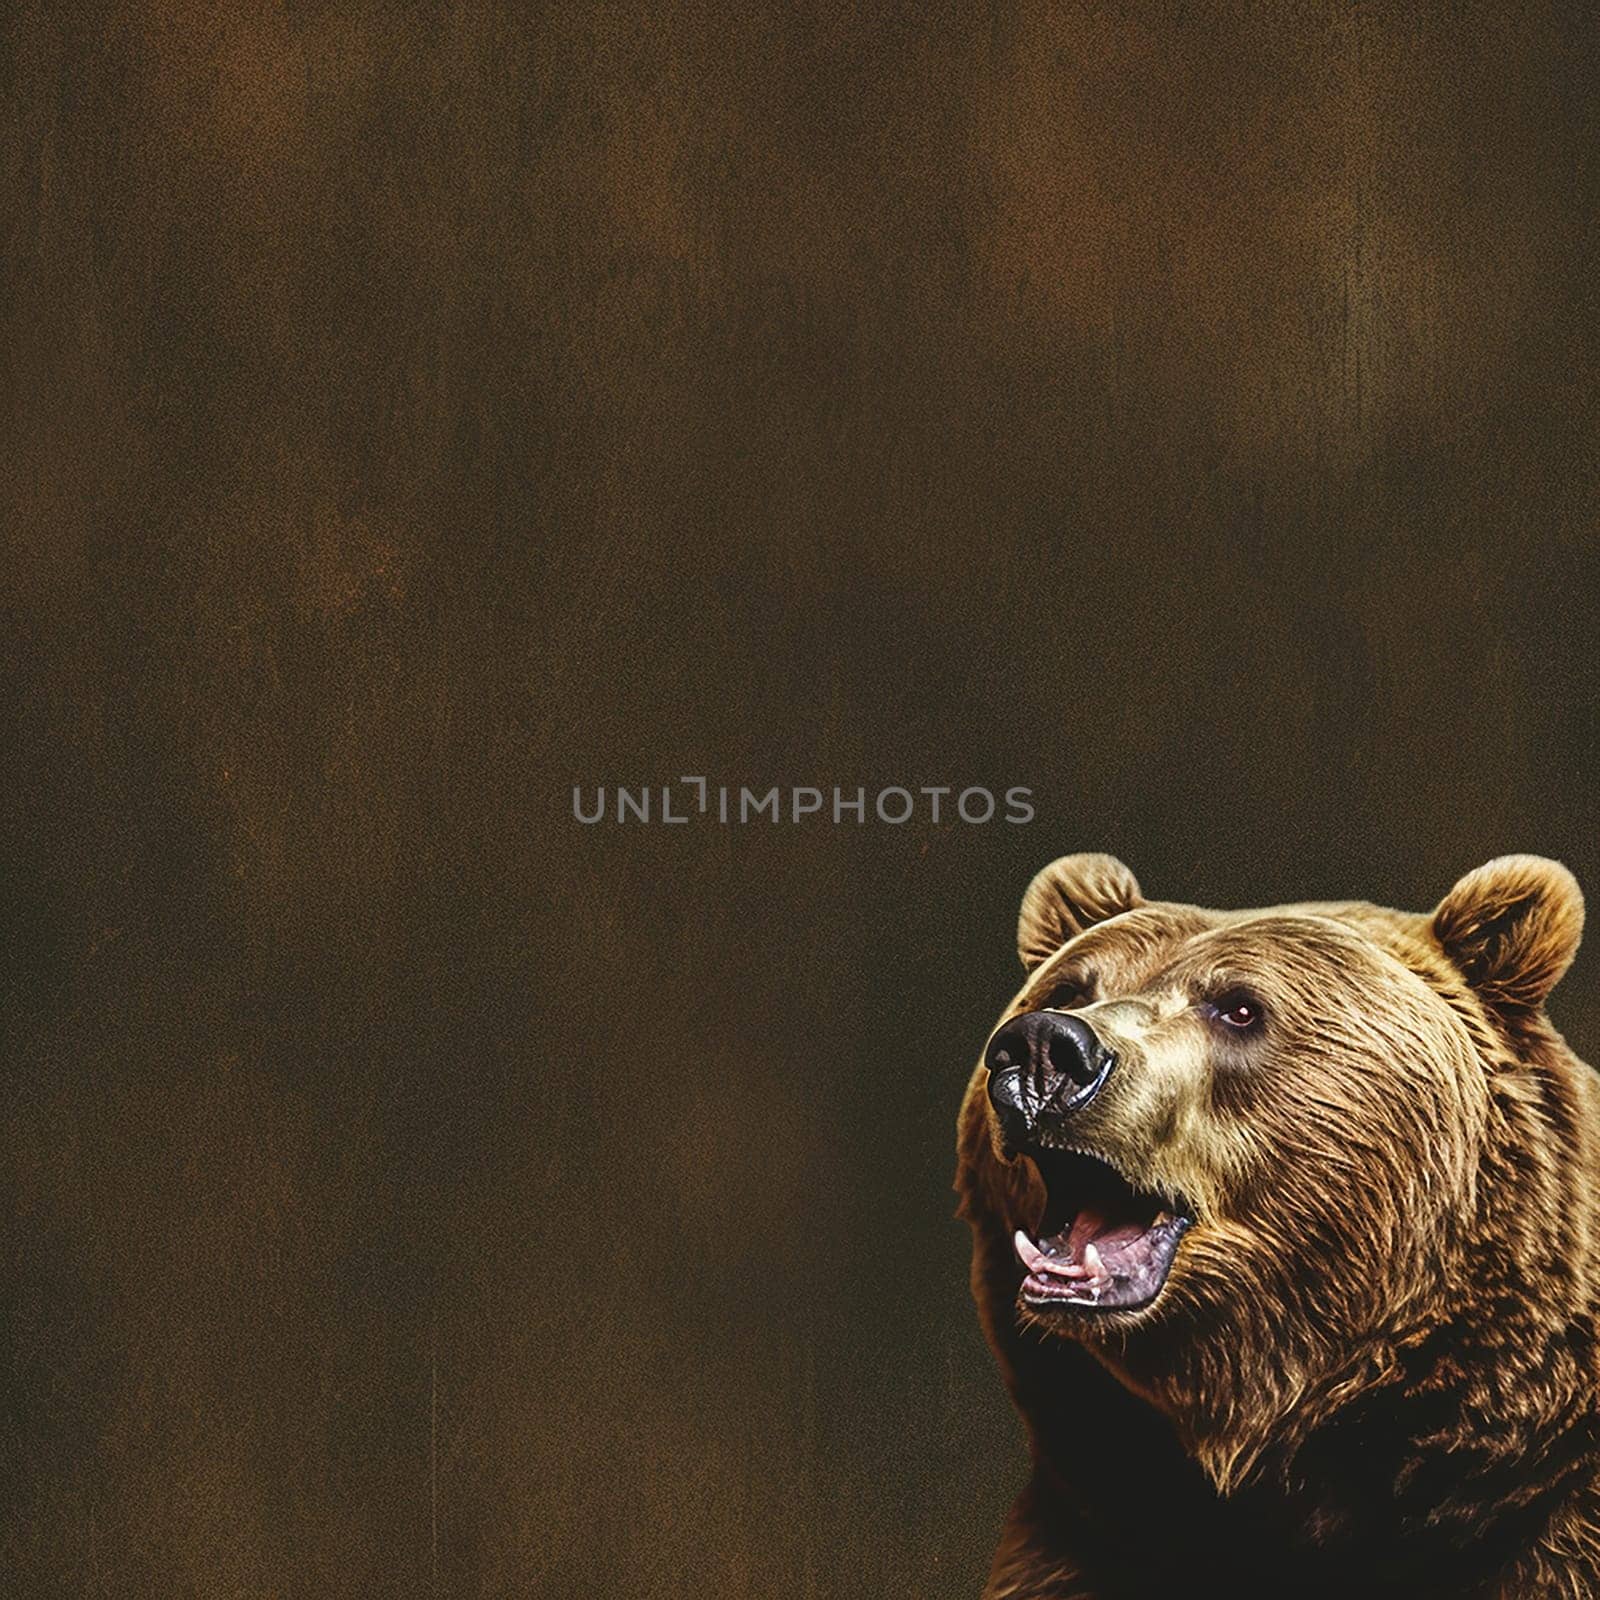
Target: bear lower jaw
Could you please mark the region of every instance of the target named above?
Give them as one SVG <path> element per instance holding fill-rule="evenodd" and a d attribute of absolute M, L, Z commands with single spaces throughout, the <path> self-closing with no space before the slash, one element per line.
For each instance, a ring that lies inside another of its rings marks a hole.
<path fill-rule="evenodd" d="M 1025 1271 L 1020 1290 L 1021 1304 L 1032 1313 L 1059 1308 L 1083 1312 L 1134 1311 L 1151 1306 L 1166 1285 L 1180 1241 L 1191 1225 L 1189 1218 L 1163 1211 L 1145 1228 L 1129 1237 L 1125 1229 L 1117 1230 L 1119 1237 L 1103 1249 L 1092 1236 L 1083 1241 L 1080 1252 L 1059 1248 L 1070 1236 L 1066 1232 L 1040 1244 L 1018 1229 L 1013 1244 Z"/>

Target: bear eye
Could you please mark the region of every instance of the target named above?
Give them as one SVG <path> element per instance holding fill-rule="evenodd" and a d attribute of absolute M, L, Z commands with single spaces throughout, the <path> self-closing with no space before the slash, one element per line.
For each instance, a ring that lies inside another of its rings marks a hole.
<path fill-rule="evenodd" d="M 1039 1009 L 1066 1010 L 1082 1005 L 1089 999 L 1090 985 L 1083 981 L 1064 981 L 1054 986 L 1039 1004 Z"/>
<path fill-rule="evenodd" d="M 1228 1027 L 1242 1031 L 1251 1029 L 1259 1025 L 1262 1015 L 1262 1007 L 1255 997 L 1240 991 L 1232 991 L 1218 998 L 1212 1005 L 1212 1009 L 1217 1018 Z"/>

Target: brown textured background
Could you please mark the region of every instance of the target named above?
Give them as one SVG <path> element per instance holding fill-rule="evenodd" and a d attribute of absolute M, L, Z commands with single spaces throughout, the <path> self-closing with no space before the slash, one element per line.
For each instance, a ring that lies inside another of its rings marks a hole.
<path fill-rule="evenodd" d="M 3 326 L 5 1141 L 3 1586 L 16 1596 L 971 1596 L 1023 1457 L 965 1297 L 965 1231 L 950 1218 L 951 1123 L 966 1070 L 1014 979 L 1011 921 L 1026 876 L 1062 848 L 1113 848 L 1154 893 L 1221 904 L 1352 893 L 1420 907 L 1481 858 L 1515 847 L 1557 853 L 1596 891 L 1597 115 L 1593 19 L 1534 6 L 1018 6 L 523 8 L 169 4 L 5 9 L 0 154 Z M 687 771 L 737 783 L 1031 783 L 1041 812 L 1032 827 L 578 828 L 570 785 L 667 780 Z M 1600 1054 L 1600 979 L 1591 953 L 1556 999 L 1579 1050 Z"/>

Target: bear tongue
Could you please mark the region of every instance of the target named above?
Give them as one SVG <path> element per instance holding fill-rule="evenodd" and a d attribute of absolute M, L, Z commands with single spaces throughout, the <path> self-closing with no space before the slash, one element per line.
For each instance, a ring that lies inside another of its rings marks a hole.
<path fill-rule="evenodd" d="M 1049 1276 L 1073 1278 L 1100 1278 L 1109 1270 L 1102 1254 L 1118 1258 L 1132 1244 L 1145 1236 L 1147 1228 L 1136 1220 L 1110 1221 L 1094 1207 L 1084 1207 L 1076 1216 L 1069 1228 L 1054 1236 L 1036 1243 L 1021 1229 L 1014 1236 L 1015 1252 L 1029 1272 Z"/>
<path fill-rule="evenodd" d="M 1099 1253 L 1116 1253 L 1129 1244 L 1143 1237 L 1148 1229 L 1136 1219 L 1112 1222 L 1092 1207 L 1085 1207 L 1075 1218 L 1067 1235 L 1064 1254 L 1075 1261 L 1084 1261 L 1086 1248 L 1092 1244 Z"/>

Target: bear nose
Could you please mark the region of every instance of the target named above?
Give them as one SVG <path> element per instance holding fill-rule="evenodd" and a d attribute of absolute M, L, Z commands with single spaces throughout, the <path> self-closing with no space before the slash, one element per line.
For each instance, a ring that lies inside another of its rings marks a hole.
<path fill-rule="evenodd" d="M 1018 1017 L 1003 1025 L 991 1039 L 984 1055 L 989 1072 L 988 1093 L 1010 1143 L 1019 1148 L 1087 1105 L 1102 1089 L 1115 1058 L 1083 1017 L 1041 1010 Z"/>

